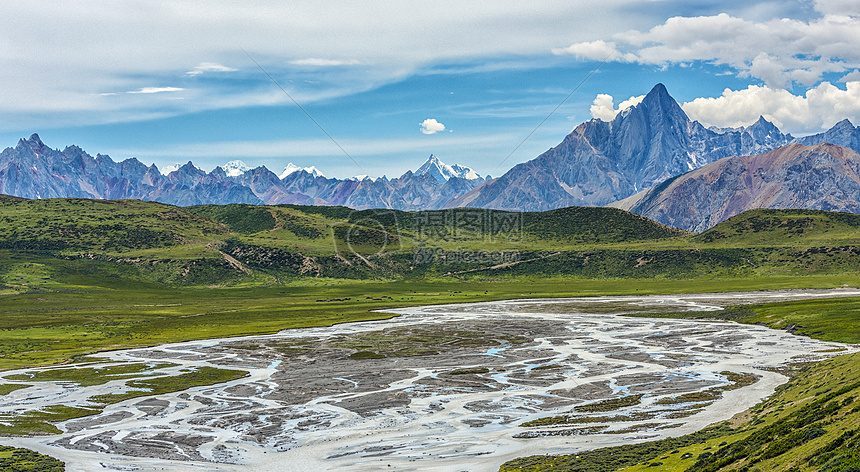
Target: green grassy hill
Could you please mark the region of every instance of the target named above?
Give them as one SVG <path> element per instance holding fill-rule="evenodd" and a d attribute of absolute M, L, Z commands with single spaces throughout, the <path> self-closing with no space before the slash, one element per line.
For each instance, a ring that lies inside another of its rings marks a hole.
<path fill-rule="evenodd" d="M 855 214 L 812 210 L 788 210 L 754 209 L 733 217 L 702 233 L 691 238 L 693 242 L 706 243 L 716 245 L 754 247 L 796 246 L 800 244 L 813 246 L 860 245 L 860 215 Z"/>
<path fill-rule="evenodd" d="M 211 205 L 183 208 L 150 202 L 71 199 L 28 200 L 2 196 L 0 202 L 0 290 L 28 290 L 73 273 L 90 273 L 95 277 L 174 285 L 202 285 L 252 283 L 274 283 L 310 277 L 343 279 L 512 278 L 527 276 L 567 276 L 591 278 L 637 278 L 746 277 L 780 275 L 843 274 L 860 269 L 860 215 L 802 210 L 753 210 L 731 219 L 702 234 L 693 235 L 618 209 L 573 207 L 543 212 L 523 213 L 475 209 L 462 209 L 409 212 L 393 210 L 353 210 L 342 207 Z"/>
<path fill-rule="evenodd" d="M 309 276 L 355 279 L 378 278 L 431 277 L 452 273 L 478 273 L 504 262 L 538 258 L 575 247 L 591 247 L 609 244 L 646 243 L 680 237 L 687 234 L 621 210 L 600 208 L 570 208 L 538 213 L 519 213 L 490 210 L 462 209 L 416 212 L 389 210 L 357 211 L 342 207 L 211 205 L 183 208 L 150 202 L 73 199 L 29 200 L 7 197 L 0 199 L 0 251 L 6 251 L 7 264 L 0 263 L 0 274 L 9 290 L 16 285 L 8 280 L 27 281 L 34 272 L 42 279 L 77 270 L 96 272 L 103 276 L 175 285 L 201 285 L 225 283 L 268 283 Z M 36 265 L 23 266 L 10 261 L 27 259 L 27 253 Z M 86 264 L 86 269 L 58 262 L 62 259 Z"/>
<path fill-rule="evenodd" d="M 128 252 L 141 249 L 164 248 L 193 245 L 207 242 L 218 236 L 228 232 L 227 227 L 214 221 L 169 205 L 131 200 L 46 199 L 40 200 L 31 200 L 7 198 L 0 200 L 0 249 L 49 251 L 56 254 L 71 254 L 83 251 L 96 251 L 107 254 Z"/>

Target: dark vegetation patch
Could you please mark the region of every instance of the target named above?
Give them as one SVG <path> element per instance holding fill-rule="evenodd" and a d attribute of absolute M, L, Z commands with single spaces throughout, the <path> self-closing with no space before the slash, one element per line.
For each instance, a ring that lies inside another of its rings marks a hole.
<path fill-rule="evenodd" d="M 526 427 L 539 427 L 556 425 L 575 424 L 604 423 L 626 422 L 633 421 L 641 421 L 654 418 L 657 414 L 644 412 L 635 412 L 627 415 L 605 416 L 579 416 L 565 415 L 546 417 L 522 423 L 521 426 Z"/>
<path fill-rule="evenodd" d="M 634 406 L 639 404 L 643 394 L 639 394 L 637 395 L 630 395 L 614 399 L 610 399 L 584 405 L 579 405 L 573 408 L 577 411 L 582 412 L 603 412 L 616 410 L 630 406 Z"/>
<path fill-rule="evenodd" d="M 372 351 L 359 351 L 349 355 L 350 359 L 358 360 L 369 359 L 378 359 L 385 358 L 385 356 Z"/>
<path fill-rule="evenodd" d="M 208 386 L 231 381 L 247 376 L 249 372 L 243 371 L 208 367 L 204 366 L 187 373 L 173 376 L 168 376 L 145 379 L 133 380 L 126 383 L 127 386 L 136 389 L 121 393 L 97 395 L 89 398 L 90 402 L 105 404 L 113 404 L 129 399 L 144 396 L 150 396 L 176 392 L 199 386 Z"/>
<path fill-rule="evenodd" d="M 537 472 L 549 471 L 582 472 L 611 472 L 656 458 L 666 452 L 700 442 L 719 437 L 732 431 L 726 425 L 710 427 L 696 433 L 679 438 L 671 438 L 654 442 L 605 448 L 568 455 L 558 456 L 533 456 L 517 459 L 507 462 L 501 466 L 500 472 L 524 471 Z"/>
<path fill-rule="evenodd" d="M 274 229 L 276 221 L 269 210 L 265 207 L 242 204 L 229 204 L 227 205 L 207 205 L 191 207 L 187 208 L 188 210 L 224 224 L 228 226 L 233 231 L 244 234 L 249 234 Z"/>
<path fill-rule="evenodd" d="M 25 449 L 4 446 L 0 446 L 0 470 L 11 472 L 62 472 L 66 469 L 64 462 L 49 456 Z"/>
<path fill-rule="evenodd" d="M 476 368 L 467 368 L 457 369 L 447 372 L 447 375 L 462 375 L 481 374 L 485 374 L 490 372 L 489 368 L 481 367 Z"/>
<path fill-rule="evenodd" d="M 140 363 L 127 364 L 111 365 L 99 368 L 62 368 L 36 371 L 13 375 L 8 375 L 2 378 L 9 380 L 34 382 L 49 381 L 73 382 L 83 386 L 101 385 L 113 380 L 131 377 L 139 377 L 145 375 L 154 375 L 153 371 L 175 365 L 167 363 L 151 366 Z"/>

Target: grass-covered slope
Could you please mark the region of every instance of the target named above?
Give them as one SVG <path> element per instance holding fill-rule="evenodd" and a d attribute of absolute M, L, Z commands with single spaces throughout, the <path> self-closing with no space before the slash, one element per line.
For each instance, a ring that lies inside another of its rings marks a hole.
<path fill-rule="evenodd" d="M 96 251 L 104 253 L 122 253 L 130 250 L 174 247 L 204 242 L 227 232 L 226 227 L 211 220 L 169 205 L 131 200 L 45 199 L 41 200 L 7 199 L 0 200 L 0 248 L 5 249 L 50 251 L 54 253 L 76 253 L 82 251 Z"/>
<path fill-rule="evenodd" d="M 0 200 L 0 250 L 11 251 L 6 263 L 0 262 L 0 281 L 7 290 L 33 286 L 29 278 L 50 279 L 56 274 L 83 271 L 95 272 L 101 276 L 174 285 L 205 285 L 242 282 L 263 283 L 306 277 L 330 277 L 347 279 L 421 277 L 483 270 L 507 262 L 538 258 L 573 247 L 650 242 L 683 236 L 682 232 L 616 209 L 592 208 L 571 208 L 538 213 L 520 213 L 473 209 L 408 212 L 392 210 L 355 211 L 344 207 L 209 205 L 185 208 L 131 200 L 114 201 L 75 199 L 28 200 L 8 197 Z"/>
<path fill-rule="evenodd" d="M 389 210 L 353 210 L 342 207 L 211 205 L 183 208 L 149 202 L 70 199 L 30 200 L 0 197 L 0 251 L 12 251 L 0 260 L 0 291 L 28 289 L 32 283 L 70 273 L 89 273 L 98 277 L 117 277 L 144 283 L 179 285 L 207 285 L 249 283 L 276 283 L 309 277 L 350 279 L 505 278 L 528 276 L 568 276 L 590 278 L 644 278 L 757 277 L 779 275 L 842 274 L 860 271 L 860 215 L 802 210 L 752 210 L 697 236 L 613 208 L 566 208 L 544 212 L 522 213 L 467 208 L 416 212 Z"/>
<path fill-rule="evenodd" d="M 800 244 L 814 246 L 860 245 L 860 215 L 847 213 L 812 210 L 788 210 L 754 209 L 733 217 L 690 239 L 698 243 L 712 243 L 716 245 L 724 245 L 754 247 L 796 246 Z"/>

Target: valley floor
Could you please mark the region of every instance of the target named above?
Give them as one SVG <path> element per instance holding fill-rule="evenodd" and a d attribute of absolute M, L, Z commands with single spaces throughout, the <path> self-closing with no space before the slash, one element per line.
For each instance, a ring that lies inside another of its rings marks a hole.
<path fill-rule="evenodd" d="M 101 412 L 59 423 L 59 435 L 4 438 L 3 443 L 33 449 L 65 460 L 68 471 L 111 470 L 365 470 L 497 470 L 504 461 L 531 454 L 559 454 L 685 435 L 752 407 L 788 379 L 777 372 L 788 363 L 813 361 L 855 351 L 856 347 L 806 338 L 759 326 L 732 323 L 616 316 L 716 310 L 729 305 L 860 296 L 860 290 L 836 289 L 702 294 L 598 297 L 470 303 L 388 310 L 401 316 L 387 320 L 349 323 L 327 327 L 294 329 L 268 335 L 193 341 L 103 353 L 80 368 L 101 372 L 124 365 L 143 366 L 137 371 L 92 385 L 56 380 L 70 366 L 3 372 L 3 385 L 27 385 L 4 395 L 0 416 L 63 406 L 103 408 Z M 214 385 L 100 404 L 104 397 L 130 391 L 147 376 L 179 376 L 202 367 L 246 371 L 246 377 Z"/>

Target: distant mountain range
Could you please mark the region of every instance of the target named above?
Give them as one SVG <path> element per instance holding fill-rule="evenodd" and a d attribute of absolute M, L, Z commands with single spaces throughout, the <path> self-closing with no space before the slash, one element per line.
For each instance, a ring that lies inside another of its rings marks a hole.
<path fill-rule="evenodd" d="M 241 203 L 268 204 L 341 205 L 357 209 L 382 208 L 413 210 L 472 207 L 519 211 L 541 211 L 571 206 L 603 206 L 639 194 L 635 199 L 616 204 L 670 225 L 699 230 L 712 226 L 721 218 L 716 212 L 704 218 L 701 210 L 682 217 L 678 206 L 689 202 L 671 202 L 681 194 L 660 194 L 691 180 L 678 178 L 675 187 L 662 182 L 733 156 L 756 156 L 780 148 L 788 154 L 799 148 L 789 146 L 829 143 L 860 151 L 860 129 L 845 119 L 824 133 L 798 138 L 783 133 L 762 117 L 750 126 L 735 128 L 710 128 L 690 119 L 661 83 L 656 85 L 639 104 L 621 111 L 611 122 L 594 119 L 578 125 L 561 143 L 532 160 L 515 166 L 499 178 L 482 177 L 469 167 L 445 164 L 432 154 L 415 172 L 409 171 L 397 178 L 359 176 L 344 180 L 325 177 L 316 167 L 300 168 L 290 163 L 279 176 L 264 167 L 251 168 L 238 160 L 207 173 L 189 162 L 159 171 L 155 165 L 147 166 L 133 158 L 118 163 L 104 155 L 91 156 L 75 145 L 61 151 L 49 148 L 35 135 L 0 153 L 0 193 L 29 198 L 74 197 L 105 199 L 132 198 L 181 205 Z M 821 196 L 808 200 L 798 197 L 793 203 L 805 208 L 828 208 Z M 852 202 L 860 202 L 860 195 L 843 193 L 843 206 L 832 206 L 852 211 Z M 736 167 L 708 167 L 707 172 L 729 172 Z M 776 165 L 793 165 L 788 158 L 769 161 Z M 772 200 L 749 199 L 748 205 L 763 204 Z M 749 182 L 754 176 L 740 175 L 739 181 Z M 845 168 L 837 166 L 826 172 L 841 173 Z M 769 168 L 779 177 L 788 171 Z M 719 215 L 729 215 L 733 210 L 726 209 Z M 706 178 L 720 180 L 715 173 Z M 702 208 L 714 206 L 700 201 Z"/>
<path fill-rule="evenodd" d="M 484 182 L 472 169 L 457 165 L 446 165 L 433 155 L 414 173 L 410 171 L 396 179 L 362 177 L 342 180 L 326 178 L 316 167 L 300 168 L 290 163 L 279 176 L 262 166 L 252 169 L 240 161 L 232 161 L 207 173 L 190 162 L 183 165 L 171 166 L 163 173 L 155 165 L 147 166 L 134 158 L 115 163 L 109 156 L 99 154 L 93 157 L 77 146 L 69 146 L 60 151 L 47 147 L 35 133 L 28 139 L 20 139 L 16 147 L 5 149 L 0 155 L 0 193 L 27 198 L 75 197 L 101 199 L 138 199 L 184 206 L 203 204 L 225 204 L 230 203 L 269 204 L 342 205 L 358 209 L 375 208 L 393 208 L 411 210 L 443 208 L 456 198 Z"/>

